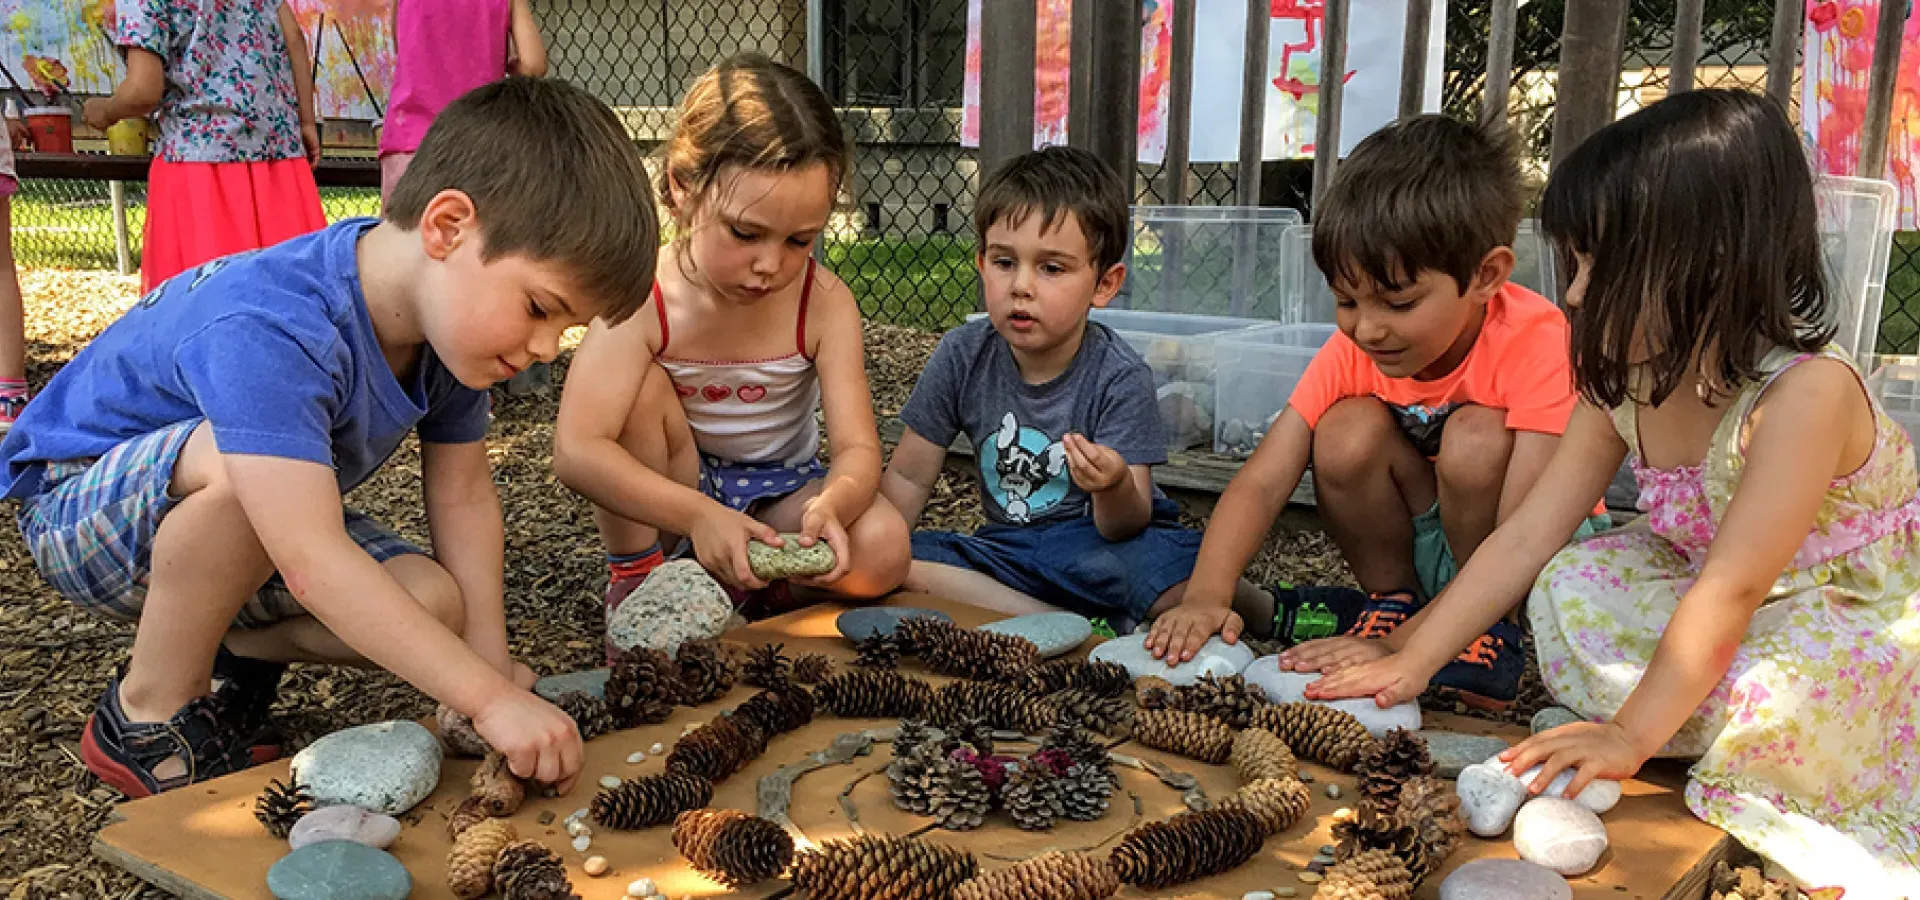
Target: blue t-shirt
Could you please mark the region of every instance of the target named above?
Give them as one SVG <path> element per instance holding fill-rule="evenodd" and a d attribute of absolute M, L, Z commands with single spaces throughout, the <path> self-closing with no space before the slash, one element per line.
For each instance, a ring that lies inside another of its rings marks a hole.
<path fill-rule="evenodd" d="M 155 289 L 78 353 L 31 402 L 0 446 L 0 487 L 8 498 L 28 498 L 42 489 L 43 462 L 95 458 L 128 440 L 189 419 L 206 418 L 223 453 L 275 456 L 332 466 L 343 494 L 370 476 L 416 425 L 422 442 L 453 444 L 482 440 L 489 425 L 489 395 L 461 385 L 427 346 L 406 386 L 398 382 L 381 351 L 360 286 L 356 242 L 377 220 L 355 218 L 269 248 L 218 259 L 176 276 Z"/>

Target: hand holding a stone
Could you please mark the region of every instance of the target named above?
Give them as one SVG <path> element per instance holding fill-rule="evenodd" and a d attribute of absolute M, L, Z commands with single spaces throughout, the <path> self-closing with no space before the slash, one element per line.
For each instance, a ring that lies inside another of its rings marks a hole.
<path fill-rule="evenodd" d="M 1304 694 L 1308 700 L 1332 700 L 1371 696 L 1380 708 L 1387 709 L 1418 698 L 1424 691 L 1432 674 L 1413 662 L 1405 653 L 1390 653 L 1380 658 L 1332 671 L 1304 688 Z"/>
<path fill-rule="evenodd" d="M 767 583 L 753 573 L 748 551 L 748 541 L 757 540 L 772 547 L 784 546 L 782 539 L 774 528 L 747 515 L 715 502 L 696 524 L 692 536 L 696 556 L 703 567 L 722 582 L 738 588 L 755 589 L 765 588 Z"/>
<path fill-rule="evenodd" d="M 848 540 L 845 529 L 831 503 L 827 501 L 824 491 L 807 502 L 803 510 L 800 544 L 809 547 L 824 540 L 833 554 L 834 565 L 832 570 L 822 575 L 811 577 L 796 576 L 789 580 L 799 584 L 825 588 L 844 577 L 850 569 L 851 556 L 848 550 Z"/>
<path fill-rule="evenodd" d="M 1062 443 L 1065 450 L 1069 471 L 1074 483 L 1089 494 L 1096 494 L 1111 490 L 1125 482 L 1130 471 L 1127 462 L 1117 451 L 1093 441 L 1080 434 L 1068 434 Z"/>
<path fill-rule="evenodd" d="M 1536 796 L 1546 790 L 1563 769 L 1573 768 L 1577 774 L 1562 793 L 1567 798 L 1579 797 L 1587 785 L 1596 779 L 1624 780 L 1633 776 L 1647 759 L 1625 727 L 1613 722 L 1600 723 L 1581 722 L 1564 725 L 1536 735 L 1500 754 L 1498 758 L 1516 775 L 1537 765 L 1542 768 L 1528 788 Z"/>
<path fill-rule="evenodd" d="M 1393 653 L 1380 639 L 1337 636 L 1304 642 L 1283 652 L 1279 661 L 1283 671 L 1332 673 L 1339 670 L 1388 657 Z"/>
<path fill-rule="evenodd" d="M 518 777 L 552 785 L 561 793 L 569 791 L 577 779 L 583 763 L 583 745 L 574 721 L 559 709 L 527 690 L 503 691 L 473 718 L 474 728 L 488 744 L 507 758 L 510 771 Z"/>
<path fill-rule="evenodd" d="M 1228 605 L 1191 602 L 1183 602 L 1155 620 L 1145 644 L 1146 649 L 1157 659 L 1165 659 L 1169 665 L 1188 662 L 1213 634 L 1218 633 L 1227 644 L 1236 643 L 1244 627 L 1243 618 Z"/>

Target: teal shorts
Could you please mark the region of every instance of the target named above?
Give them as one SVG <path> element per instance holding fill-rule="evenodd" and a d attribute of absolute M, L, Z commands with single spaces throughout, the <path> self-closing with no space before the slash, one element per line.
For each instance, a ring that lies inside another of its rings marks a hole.
<path fill-rule="evenodd" d="M 1439 505 L 1437 501 L 1427 511 L 1413 519 L 1413 557 L 1420 588 L 1425 598 L 1437 597 L 1443 588 L 1457 575 L 1458 567 L 1443 528 Z M 1602 514 L 1588 517 L 1574 534 L 1573 540 L 1579 540 L 1610 529 L 1612 525 L 1611 518 Z"/>

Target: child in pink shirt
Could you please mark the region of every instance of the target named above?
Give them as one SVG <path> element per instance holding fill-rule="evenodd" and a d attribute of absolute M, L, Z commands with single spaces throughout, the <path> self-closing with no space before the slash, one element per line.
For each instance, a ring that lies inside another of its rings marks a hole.
<path fill-rule="evenodd" d="M 394 23 L 397 62 L 390 106 L 379 143 L 383 204 L 407 166 L 437 113 L 452 101 L 472 89 L 510 75 L 543 76 L 547 71 L 546 51 L 528 0 L 396 0 Z"/>

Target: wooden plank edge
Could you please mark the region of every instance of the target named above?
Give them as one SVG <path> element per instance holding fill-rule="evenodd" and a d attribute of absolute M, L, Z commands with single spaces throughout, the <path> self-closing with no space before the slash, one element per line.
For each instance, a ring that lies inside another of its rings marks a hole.
<path fill-rule="evenodd" d="M 1695 863 L 1663 896 L 1662 900 L 1705 900 L 1709 897 L 1712 873 L 1716 865 L 1729 857 L 1733 843 L 1731 836 L 1724 834 Z"/>
<path fill-rule="evenodd" d="M 225 895 L 213 892 L 194 881 L 102 840 L 97 833 L 90 846 L 92 855 L 131 874 L 149 884 L 186 900 L 233 900 Z"/>

